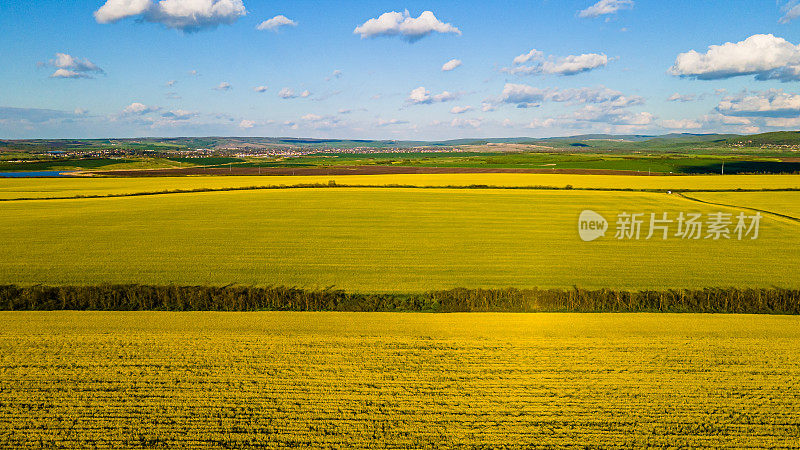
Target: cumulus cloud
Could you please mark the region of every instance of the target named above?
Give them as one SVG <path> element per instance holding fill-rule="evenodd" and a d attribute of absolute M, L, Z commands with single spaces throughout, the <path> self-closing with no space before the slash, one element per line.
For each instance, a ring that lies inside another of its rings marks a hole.
<path fill-rule="evenodd" d="M 558 120 L 553 118 L 541 119 L 533 119 L 533 120 L 524 127 L 531 129 L 544 128 L 551 128 L 559 124 L 561 122 Z"/>
<path fill-rule="evenodd" d="M 675 130 L 688 130 L 699 129 L 703 127 L 703 125 L 700 121 L 689 119 L 665 119 L 660 122 L 660 125 L 664 128 Z"/>
<path fill-rule="evenodd" d="M 601 0 L 591 6 L 578 12 L 578 16 L 581 18 L 595 18 L 600 16 L 614 14 L 623 9 L 632 9 L 635 4 L 633 0 Z"/>
<path fill-rule="evenodd" d="M 620 92 L 603 87 L 589 88 L 559 89 L 544 89 L 522 84 L 507 83 L 499 97 L 493 100 L 492 104 L 512 104 L 520 108 L 538 107 L 545 101 L 580 104 L 591 103 L 597 104 L 602 103 L 610 107 L 620 108 L 642 104 L 643 98 L 636 96 L 627 96 Z"/>
<path fill-rule="evenodd" d="M 196 116 L 198 114 L 193 112 L 179 109 L 177 110 L 173 110 L 163 113 L 161 117 L 173 120 L 188 120 Z"/>
<path fill-rule="evenodd" d="M 698 100 L 700 96 L 693 94 L 683 94 L 675 93 L 666 99 L 671 102 L 692 102 Z"/>
<path fill-rule="evenodd" d="M 257 30 L 267 30 L 271 31 L 276 32 L 282 27 L 287 26 L 297 26 L 297 22 L 288 18 L 283 15 L 278 15 L 274 17 L 263 22 L 257 26 Z"/>
<path fill-rule="evenodd" d="M 527 53 L 518 56 L 514 58 L 513 63 L 514 65 L 518 65 L 526 63 L 533 60 L 539 60 L 544 58 L 545 54 L 541 51 L 533 49 Z"/>
<path fill-rule="evenodd" d="M 447 102 L 455 100 L 461 96 L 457 93 L 450 92 L 448 91 L 444 91 L 438 94 L 431 95 L 431 92 L 424 87 L 421 86 L 414 89 L 410 92 L 407 102 L 411 104 L 426 104 Z"/>
<path fill-rule="evenodd" d="M 311 96 L 311 92 L 307 90 L 304 90 L 299 96 L 302 98 L 306 98 L 310 96 Z"/>
<path fill-rule="evenodd" d="M 453 114 L 462 114 L 473 110 L 473 106 L 455 106 L 449 111 Z"/>
<path fill-rule="evenodd" d="M 562 57 L 550 56 L 546 58 L 543 52 L 533 49 L 529 52 L 518 56 L 513 60 L 514 67 L 501 69 L 504 71 L 513 74 L 523 75 L 536 74 L 550 74 L 568 76 L 590 71 L 598 68 L 605 67 L 609 61 L 608 55 L 592 53 L 577 55 L 570 55 Z M 534 64 L 522 65 L 530 62 Z"/>
<path fill-rule="evenodd" d="M 65 53 L 56 53 L 56 57 L 45 63 L 38 63 L 39 66 L 47 66 L 56 68 L 55 72 L 49 76 L 52 78 L 93 78 L 92 74 L 104 74 L 103 69 L 87 59 L 83 59 L 77 58 Z"/>
<path fill-rule="evenodd" d="M 648 112 L 633 112 L 617 107 L 605 105 L 587 105 L 573 114 L 574 119 L 581 121 L 592 122 L 599 122 L 614 125 L 645 126 L 652 124 L 655 119 L 654 115 Z"/>
<path fill-rule="evenodd" d="M 454 128 L 469 128 L 476 129 L 480 127 L 482 123 L 482 119 L 474 119 L 456 118 L 451 121 L 450 126 Z"/>
<path fill-rule="evenodd" d="M 127 116 L 134 115 L 143 115 L 158 111 L 162 108 L 155 106 L 148 106 L 144 104 L 138 102 L 134 102 L 129 105 L 123 109 L 122 114 Z"/>
<path fill-rule="evenodd" d="M 370 19 L 363 24 L 355 28 L 354 34 L 359 34 L 362 39 L 383 36 L 398 36 L 410 42 L 414 42 L 435 32 L 440 33 L 450 33 L 460 35 L 461 31 L 453 25 L 439 21 L 431 11 L 423 11 L 418 18 L 412 18 L 407 10 L 402 13 L 393 11 L 385 13 L 376 18 Z"/>
<path fill-rule="evenodd" d="M 112 23 L 130 17 L 138 17 L 145 21 L 161 24 L 169 28 L 177 29 L 186 32 L 193 32 L 208 28 L 214 28 L 222 24 L 231 24 L 247 13 L 241 0 L 163 0 L 156 2 L 152 0 L 109 0 L 95 12 L 94 17 L 98 23 Z"/>
<path fill-rule="evenodd" d="M 786 118 L 800 117 L 800 94 L 787 93 L 782 90 L 773 89 L 768 91 L 752 93 L 744 93 L 734 96 L 729 96 L 722 99 L 716 108 L 719 113 L 726 116 L 749 117 Z"/>
<path fill-rule="evenodd" d="M 278 94 L 282 99 L 289 99 L 296 98 L 297 96 L 293 90 L 285 87 L 280 90 Z"/>
<path fill-rule="evenodd" d="M 462 61 L 457 59 L 452 59 L 444 64 L 441 69 L 443 71 L 451 71 L 457 68 L 462 65 Z"/>
<path fill-rule="evenodd" d="M 305 124 L 305 126 L 311 128 L 319 130 L 324 130 L 342 127 L 343 123 L 338 117 L 328 115 L 324 116 L 316 114 L 310 113 L 301 117 L 301 119 Z"/>
<path fill-rule="evenodd" d="M 256 124 L 256 122 L 251 120 L 243 120 L 238 124 L 239 128 L 245 129 L 249 129 L 254 127 Z"/>
<path fill-rule="evenodd" d="M 757 81 L 778 80 L 783 82 L 800 81 L 800 47 L 772 34 L 756 34 L 740 42 L 709 46 L 705 54 L 693 50 L 678 55 L 669 73 L 676 76 L 707 80 L 713 80 L 754 75 Z"/>
<path fill-rule="evenodd" d="M 226 82 L 222 82 L 214 88 L 214 90 L 223 91 L 228 91 L 233 88 L 232 87 L 230 83 Z"/>
<path fill-rule="evenodd" d="M 252 89 L 256 92 L 261 93 L 267 92 L 268 88 L 267 86 L 257 86 Z"/>

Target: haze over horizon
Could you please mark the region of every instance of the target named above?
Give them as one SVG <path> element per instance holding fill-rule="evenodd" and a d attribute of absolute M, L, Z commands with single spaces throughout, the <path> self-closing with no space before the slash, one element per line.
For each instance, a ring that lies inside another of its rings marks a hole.
<path fill-rule="evenodd" d="M 800 128 L 800 95 L 793 84 L 800 80 L 800 1 L 657 2 L 650 0 L 509 1 L 500 6 L 488 2 L 352 1 L 336 4 L 305 1 L 275 2 L 248 0 L 123 0 L 62 2 L 46 0 L 0 5 L 0 27 L 5 33 L 0 49 L 5 58 L 4 70 L 0 74 L 0 139 L 213 136 L 299 136 L 311 138 L 433 140 L 484 137 L 549 137 L 587 134 L 752 133 Z"/>

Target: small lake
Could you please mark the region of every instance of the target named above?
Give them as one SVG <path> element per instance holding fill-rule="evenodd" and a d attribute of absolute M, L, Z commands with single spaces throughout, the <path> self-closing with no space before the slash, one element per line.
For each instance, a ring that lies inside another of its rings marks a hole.
<path fill-rule="evenodd" d="M 0 172 L 0 178 L 13 178 L 36 177 L 59 177 L 67 175 L 72 172 L 66 171 L 30 171 L 28 172 Z"/>

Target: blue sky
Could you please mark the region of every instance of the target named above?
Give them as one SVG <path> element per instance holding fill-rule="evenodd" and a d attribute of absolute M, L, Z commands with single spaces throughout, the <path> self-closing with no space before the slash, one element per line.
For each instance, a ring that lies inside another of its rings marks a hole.
<path fill-rule="evenodd" d="M 534 0 L 497 2 L 473 1 L 348 1 L 169 0 L 25 1 L 0 3 L 0 51 L 4 67 L 0 74 L 0 138 L 71 138 L 208 135 L 415 139 L 523 136 L 538 137 L 590 133 L 755 132 L 800 128 L 800 46 L 800 5 L 779 1 Z M 461 62 L 447 72 L 442 66 L 453 59 Z M 378 24 L 367 22 L 394 11 Z M 271 30 L 269 24 L 288 23 Z"/>

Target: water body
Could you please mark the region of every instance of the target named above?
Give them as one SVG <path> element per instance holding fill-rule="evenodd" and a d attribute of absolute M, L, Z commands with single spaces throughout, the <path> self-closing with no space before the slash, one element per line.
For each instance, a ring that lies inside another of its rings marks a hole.
<path fill-rule="evenodd" d="M 71 172 L 67 171 L 29 171 L 27 172 L 0 172 L 0 178 L 14 178 L 37 177 L 59 177 L 68 175 Z"/>

